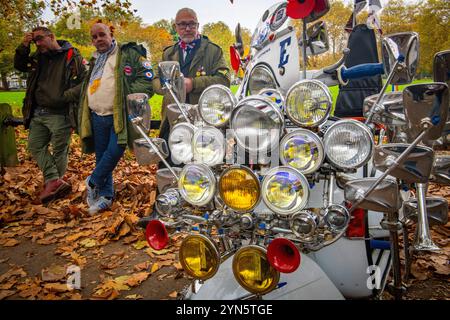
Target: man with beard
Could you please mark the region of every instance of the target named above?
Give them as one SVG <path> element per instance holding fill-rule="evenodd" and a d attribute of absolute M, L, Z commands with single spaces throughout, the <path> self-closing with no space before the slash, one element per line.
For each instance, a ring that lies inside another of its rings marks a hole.
<path fill-rule="evenodd" d="M 57 40 L 51 30 L 45 27 L 38 27 L 25 35 L 23 42 L 16 50 L 14 61 L 14 65 L 17 70 L 29 73 L 27 81 L 27 89 L 22 110 L 25 128 L 29 130 L 28 147 L 44 176 L 44 187 L 39 196 L 40 200 L 44 203 L 56 198 L 61 197 L 71 190 L 71 185 L 63 179 L 67 168 L 70 139 L 72 128 L 76 128 L 76 112 L 80 94 L 81 84 L 86 71 L 83 63 L 83 59 L 78 50 L 72 47 L 69 42 L 62 40 Z M 36 43 L 37 51 L 30 55 L 30 42 Z M 49 149 L 50 144 L 52 145 L 52 153 Z"/>

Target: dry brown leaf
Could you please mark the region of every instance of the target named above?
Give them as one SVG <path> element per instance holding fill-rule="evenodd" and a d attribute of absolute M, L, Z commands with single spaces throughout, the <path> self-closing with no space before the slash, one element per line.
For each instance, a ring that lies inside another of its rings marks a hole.
<path fill-rule="evenodd" d="M 143 240 L 139 241 L 133 244 L 133 246 L 136 250 L 140 250 L 144 248 L 148 247 L 148 244 L 146 240 Z"/>
<path fill-rule="evenodd" d="M 174 291 L 170 293 L 169 296 L 169 297 L 174 298 L 176 298 L 178 295 L 177 291 Z"/>
<path fill-rule="evenodd" d="M 80 245 L 86 248 L 91 248 L 96 246 L 97 245 L 97 241 L 95 239 L 87 238 L 80 242 Z"/>
<path fill-rule="evenodd" d="M 87 258 L 83 256 L 76 253 L 77 252 L 72 252 L 70 255 L 72 259 L 75 263 L 77 265 L 80 267 L 83 267 L 87 262 Z"/>
<path fill-rule="evenodd" d="M 125 284 L 129 286 L 134 287 L 141 284 L 144 281 L 150 276 L 150 273 L 146 272 L 139 272 L 141 273 L 133 274 L 130 277 L 124 281 L 124 285 Z"/>
<path fill-rule="evenodd" d="M 57 224 L 47 223 L 45 229 L 46 232 L 49 232 L 66 227 L 66 224 Z"/>
<path fill-rule="evenodd" d="M 0 276 L 0 283 L 1 283 L 10 278 L 14 276 L 18 276 L 22 278 L 27 276 L 27 274 L 22 268 L 18 267 L 13 267 L 13 268 L 9 270 L 5 273 Z"/>
<path fill-rule="evenodd" d="M 1 284 L 0 286 L 0 290 L 8 290 L 12 288 L 17 282 L 18 281 L 15 280 L 8 282 L 4 284 Z"/>
<path fill-rule="evenodd" d="M 129 295 L 125 297 L 125 299 L 136 300 L 140 299 L 144 299 L 144 297 L 140 295 L 136 294 L 132 294 L 134 295 Z"/>
<path fill-rule="evenodd" d="M 17 292 L 13 290 L 0 290 L 0 300 L 2 300 L 6 298 L 15 294 Z"/>
<path fill-rule="evenodd" d="M 66 267 L 57 265 L 53 265 L 47 268 L 46 268 L 41 271 L 41 275 L 42 281 L 47 282 L 54 282 L 59 281 L 66 278 Z"/>
<path fill-rule="evenodd" d="M 149 272 L 154 273 L 158 271 L 160 267 L 158 263 L 154 263 L 151 268 L 151 271 Z"/>
<path fill-rule="evenodd" d="M 12 247 L 17 245 L 21 243 L 15 239 L 6 239 L 6 241 L 1 241 L 1 245 L 5 247 Z"/>
<path fill-rule="evenodd" d="M 149 268 L 150 264 L 150 262 L 146 261 L 147 262 L 143 262 L 138 264 L 134 266 L 134 270 L 138 271 L 147 270 Z"/>
<path fill-rule="evenodd" d="M 44 285 L 44 289 L 45 289 L 51 292 L 56 292 L 61 293 L 71 291 L 71 289 L 66 285 L 68 284 L 54 283 L 48 283 Z"/>

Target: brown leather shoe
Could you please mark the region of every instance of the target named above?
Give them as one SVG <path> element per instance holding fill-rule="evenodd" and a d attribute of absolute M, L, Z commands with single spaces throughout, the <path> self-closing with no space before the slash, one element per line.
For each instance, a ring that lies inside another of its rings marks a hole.
<path fill-rule="evenodd" d="M 51 180 L 46 183 L 44 189 L 39 196 L 40 199 L 42 203 L 45 203 L 57 198 L 60 197 L 64 196 L 70 189 L 71 191 L 71 185 L 63 180 L 61 179 L 53 179 L 55 180 Z"/>

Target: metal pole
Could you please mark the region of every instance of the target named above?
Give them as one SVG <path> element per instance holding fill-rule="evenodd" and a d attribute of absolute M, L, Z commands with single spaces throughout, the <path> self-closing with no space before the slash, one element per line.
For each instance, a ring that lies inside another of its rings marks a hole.
<path fill-rule="evenodd" d="M 172 85 L 167 82 L 166 81 L 165 85 L 175 102 L 183 116 L 187 122 L 192 124 L 190 120 L 189 119 L 188 115 L 183 105 L 176 96 L 174 92 L 173 93 Z"/>
<path fill-rule="evenodd" d="M 413 248 L 417 251 L 438 251 L 441 249 L 435 245 L 430 236 L 428 220 L 426 204 L 426 194 L 427 184 L 421 183 L 416 183 L 417 191 L 418 213 L 417 230 L 418 230 L 416 239 Z"/>
<path fill-rule="evenodd" d="M 303 30 L 302 34 L 303 48 L 303 80 L 307 79 L 306 78 L 307 60 L 307 35 L 306 30 L 307 24 L 305 20 L 303 18 Z"/>
<path fill-rule="evenodd" d="M 390 226 L 390 244 L 391 250 L 393 257 L 393 263 L 394 285 L 394 296 L 396 300 L 401 300 L 402 296 L 402 290 L 403 292 L 402 283 L 400 257 L 399 253 L 398 234 L 398 229 L 394 225 L 398 225 L 398 213 L 396 212 L 394 213 L 388 213 L 388 222 Z"/>

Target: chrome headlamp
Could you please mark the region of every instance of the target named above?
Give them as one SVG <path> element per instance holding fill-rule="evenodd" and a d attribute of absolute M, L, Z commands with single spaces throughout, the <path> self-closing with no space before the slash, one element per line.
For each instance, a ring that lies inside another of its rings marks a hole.
<path fill-rule="evenodd" d="M 307 242 L 312 240 L 319 223 L 317 216 L 311 212 L 307 211 L 296 212 L 291 218 L 290 221 L 290 226 L 291 230 L 299 240 Z"/>
<path fill-rule="evenodd" d="M 272 89 L 277 89 L 277 84 L 274 76 L 271 70 L 267 66 L 263 65 L 259 65 L 252 69 L 249 79 L 248 88 L 251 95 L 255 95 L 259 93 L 263 89 L 271 88 Z"/>
<path fill-rule="evenodd" d="M 306 206 L 309 195 L 309 185 L 307 180 L 301 172 L 291 167 L 281 166 L 283 167 L 272 168 L 266 175 L 262 184 L 262 197 L 264 202 L 271 210 L 280 215 L 286 216 L 302 210 Z"/>
<path fill-rule="evenodd" d="M 192 159 L 193 155 L 192 144 L 192 139 L 194 134 L 195 128 L 192 124 L 182 122 L 174 126 L 170 134 L 169 139 L 169 146 L 172 158 L 174 162 L 183 163 L 189 163 Z"/>
<path fill-rule="evenodd" d="M 309 174 L 315 172 L 321 165 L 324 159 L 324 148 L 321 139 L 314 133 L 306 129 L 297 129 L 284 136 L 280 144 L 280 159 L 283 165 L 290 166 L 297 169 L 304 174 Z"/>
<path fill-rule="evenodd" d="M 284 119 L 277 105 L 269 99 L 259 96 L 250 96 L 241 100 L 233 111 L 231 117 L 231 128 L 239 145 L 246 150 L 256 152 L 277 146 L 280 135 L 284 127 Z"/>
<path fill-rule="evenodd" d="M 290 120 L 298 126 L 307 127 L 316 127 L 326 121 L 331 111 L 332 103 L 332 98 L 329 90 L 322 82 L 315 80 L 302 80 L 293 85 L 288 91 L 286 98 L 285 106 L 286 114 Z"/>
<path fill-rule="evenodd" d="M 324 143 L 326 156 L 329 162 L 337 168 L 346 169 L 355 169 L 360 167 L 367 163 L 373 154 L 373 136 L 370 130 L 363 124 L 355 120 L 340 120 L 331 126 L 326 132 L 324 136 Z"/>
<path fill-rule="evenodd" d="M 212 127 L 201 127 L 196 130 L 193 136 L 192 141 L 192 148 L 193 152 L 194 162 L 199 163 L 203 163 L 207 165 L 212 166 L 222 163 L 225 153 L 225 140 L 223 135 L 221 131 L 216 128 Z"/>
<path fill-rule="evenodd" d="M 184 200 L 193 205 L 198 206 L 203 206 L 209 203 L 214 197 L 216 186 L 216 179 L 212 171 L 208 166 L 201 164 L 188 164 L 181 171 L 178 184 L 180 194 Z"/>
<path fill-rule="evenodd" d="M 350 215 L 348 211 L 344 206 L 338 205 L 331 205 L 325 209 L 324 220 L 326 224 L 332 231 L 339 232 L 347 227 L 350 220 Z"/>
<path fill-rule="evenodd" d="M 204 90 L 199 99 L 198 108 L 200 115 L 205 122 L 209 125 L 216 127 L 221 127 L 227 124 L 229 120 L 232 111 L 237 102 L 235 97 L 232 93 L 230 89 L 222 85 L 212 85 Z"/>

